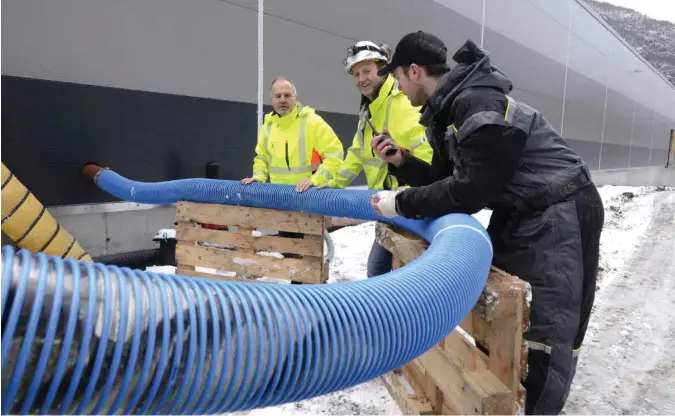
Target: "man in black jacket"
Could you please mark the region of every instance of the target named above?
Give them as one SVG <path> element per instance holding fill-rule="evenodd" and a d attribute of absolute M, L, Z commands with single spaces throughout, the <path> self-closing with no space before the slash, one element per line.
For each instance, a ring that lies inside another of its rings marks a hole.
<path fill-rule="evenodd" d="M 445 44 L 435 36 L 421 31 L 406 35 L 397 46 L 390 63 L 380 71 L 394 73 L 401 89 L 415 106 L 422 105 L 420 124 L 425 125 L 434 153 L 431 166 L 398 148 L 394 155 L 385 155 L 388 150 L 396 147 L 386 135 L 373 138 L 372 145 L 390 165 L 390 172 L 412 188 L 394 191 L 382 191 L 373 197 L 372 204 L 375 211 L 389 217 L 400 215 L 410 218 L 432 218 L 451 213 L 473 214 L 486 207 L 493 210 L 488 229 L 494 248 L 493 264 L 529 282 L 532 286 L 531 327 L 525 335 L 529 345 L 529 372 L 524 384 L 527 390 L 526 414 L 558 414 L 564 406 L 576 369 L 577 357 L 585 335 L 593 303 L 599 256 L 599 241 L 604 219 L 602 202 L 584 161 L 575 153 L 537 110 L 508 96 L 513 84 L 493 64 L 485 51 L 469 40 L 452 56 L 456 64 L 451 70 L 447 65 Z"/>

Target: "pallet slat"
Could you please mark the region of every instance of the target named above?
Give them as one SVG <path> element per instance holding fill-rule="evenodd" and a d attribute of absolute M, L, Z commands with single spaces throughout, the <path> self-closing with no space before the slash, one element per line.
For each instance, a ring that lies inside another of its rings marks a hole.
<path fill-rule="evenodd" d="M 233 271 L 239 274 L 250 275 L 261 277 L 263 276 L 294 280 L 306 283 L 322 283 L 321 269 L 323 260 L 317 257 L 306 257 L 302 259 L 293 259 L 289 258 L 279 259 L 260 255 L 209 247 L 194 246 L 183 242 L 178 242 L 176 246 L 176 262 L 181 265 L 198 266 L 212 268 L 221 271 Z"/>
<path fill-rule="evenodd" d="M 511 414 L 524 407 L 525 390 L 519 381 L 527 376 L 527 346 L 522 337 L 529 324 L 529 299 L 531 295 L 528 284 L 517 278 L 496 268 L 492 267 L 483 291 L 475 306 L 455 330 L 439 344 L 398 370 L 403 374 L 415 391 L 429 401 L 436 414 Z M 376 240 L 393 254 L 393 268 L 399 268 L 419 257 L 429 245 L 424 240 L 389 225 L 378 224 L 376 228 Z M 477 347 L 476 343 L 487 350 L 489 354 Z"/>
<path fill-rule="evenodd" d="M 202 203 L 178 201 L 176 217 L 179 222 L 195 222 L 220 225 L 235 225 L 250 228 L 269 229 L 292 232 L 300 232 L 306 234 L 323 235 L 326 219 L 320 215 L 270 209 Z"/>
<path fill-rule="evenodd" d="M 303 239 L 297 239 L 274 236 L 253 237 L 250 232 L 233 232 L 225 230 L 216 230 L 197 227 L 192 223 L 184 222 L 179 222 L 176 227 L 177 233 L 177 240 L 185 242 L 207 242 L 225 246 L 241 248 L 252 250 L 261 250 L 296 254 L 319 257 L 323 256 L 323 236 L 319 235 L 305 235 Z"/>
<path fill-rule="evenodd" d="M 418 362 L 443 393 L 445 402 L 453 409 L 459 409 L 462 413 L 475 414 L 505 414 L 511 412 L 512 404 L 515 400 L 513 392 L 507 389 L 490 370 L 470 371 L 462 371 L 453 361 L 452 357 L 438 348 L 432 348 L 414 361 Z"/>
<path fill-rule="evenodd" d="M 407 390 L 403 383 L 400 379 L 400 375 L 394 372 L 391 372 L 384 375 L 382 379 L 387 389 L 401 408 L 402 414 L 409 415 L 433 415 L 434 411 L 429 400 L 425 397 L 418 395 L 407 393 Z"/>

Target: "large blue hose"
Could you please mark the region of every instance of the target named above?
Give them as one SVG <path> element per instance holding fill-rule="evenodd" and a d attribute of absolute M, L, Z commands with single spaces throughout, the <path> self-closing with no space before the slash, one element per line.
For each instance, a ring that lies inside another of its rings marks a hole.
<path fill-rule="evenodd" d="M 191 179 L 157 183 L 138 183 L 105 169 L 95 177 L 98 187 L 124 200 L 155 204 L 185 200 L 311 212 L 326 215 L 392 222 L 425 238 L 431 245 L 421 257 L 406 266 L 378 278 L 327 285 L 268 285 L 221 281 L 155 273 L 81 262 L 2 248 L 2 413 L 151 413 L 212 414 L 270 406 L 310 398 L 353 386 L 387 373 L 416 358 L 448 335 L 475 304 L 486 282 L 492 256 L 490 241 L 483 227 L 471 215 L 451 214 L 432 221 L 415 221 L 398 217 L 390 221 L 375 214 L 370 206 L 370 190 L 313 189 L 298 195 L 291 186 L 254 183 L 248 186 L 225 180 Z"/>

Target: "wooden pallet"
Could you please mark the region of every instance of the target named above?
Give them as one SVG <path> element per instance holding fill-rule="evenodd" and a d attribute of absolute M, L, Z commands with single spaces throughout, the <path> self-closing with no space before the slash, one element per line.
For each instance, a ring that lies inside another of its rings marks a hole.
<path fill-rule="evenodd" d="M 485 289 L 473 309 L 453 333 L 423 355 L 382 378 L 388 390 L 403 412 L 407 414 L 512 414 L 523 412 L 526 393 L 520 382 L 527 377 L 527 345 L 522 335 L 529 325 L 529 301 L 532 293 L 529 284 L 492 266 Z M 378 223 L 376 227 L 376 238 L 381 245 L 391 251 L 394 257 L 394 268 L 401 267 L 420 256 L 428 246 L 425 241 L 411 234 L 392 226 Z"/>
<path fill-rule="evenodd" d="M 256 281 L 263 277 L 290 280 L 305 283 L 324 283 L 328 280 L 329 266 L 324 260 L 324 233 L 329 225 L 330 217 L 300 212 L 180 201 L 177 205 L 176 216 L 176 261 L 178 274 L 229 280 Z M 273 235 L 254 236 L 253 230 L 277 230 L 304 234 L 303 238 L 290 238 Z"/>

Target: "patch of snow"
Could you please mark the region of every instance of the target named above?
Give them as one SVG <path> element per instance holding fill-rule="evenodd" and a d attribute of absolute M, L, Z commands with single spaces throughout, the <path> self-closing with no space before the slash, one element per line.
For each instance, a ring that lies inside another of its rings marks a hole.
<path fill-rule="evenodd" d="M 256 279 L 255 280 L 259 282 L 270 283 L 290 284 L 290 280 L 278 278 L 264 276 Z"/>
<path fill-rule="evenodd" d="M 247 265 L 253 265 L 258 263 L 255 261 L 256 260 L 243 258 L 238 257 L 234 257 L 232 260 L 232 262 L 238 265 L 246 266 Z"/>
<path fill-rule="evenodd" d="M 277 258 L 278 259 L 283 259 L 284 257 L 284 255 L 278 252 L 259 251 L 255 253 L 262 256 Z"/>
<path fill-rule="evenodd" d="M 166 265 L 162 265 L 160 266 L 149 266 L 145 268 L 145 271 L 150 272 L 158 273 L 159 274 L 175 274 L 176 267 L 174 266 Z"/>
<path fill-rule="evenodd" d="M 224 249 L 231 249 L 235 248 L 235 246 L 231 246 L 225 245 L 209 242 L 203 242 L 199 241 L 201 242 L 196 243 L 200 246 L 204 247 L 208 247 Z"/>
<path fill-rule="evenodd" d="M 175 239 L 176 237 L 176 230 L 174 229 L 170 229 L 166 228 L 168 229 L 162 229 L 158 230 L 153 239 Z"/>
<path fill-rule="evenodd" d="M 392 399 L 384 384 L 377 379 L 344 390 L 302 401 L 271 407 L 244 412 L 232 413 L 238 415 L 262 416 L 291 415 L 317 415 L 321 414 L 336 415 L 382 415 L 401 414 L 401 411 Z"/>
<path fill-rule="evenodd" d="M 609 185 L 598 188 L 605 210 L 605 221 L 601 237 L 600 258 L 598 273 L 598 287 L 601 291 L 604 286 L 609 285 L 618 274 L 637 247 L 640 239 L 649 224 L 652 214 L 652 207 L 654 196 L 654 188 L 644 187 L 613 186 Z"/>
<path fill-rule="evenodd" d="M 213 268 L 209 268 L 197 266 L 195 266 L 195 271 L 201 272 L 203 273 L 207 273 L 220 275 L 228 277 L 234 277 L 236 276 L 236 272 L 228 271 L 221 271 Z"/>
<path fill-rule="evenodd" d="M 577 371 L 564 412 L 570 414 L 673 414 L 675 407 L 673 396 L 675 388 L 675 354 L 670 346 L 675 338 L 675 262 L 675 190 L 666 188 L 606 186 L 599 188 L 605 207 L 605 225 L 601 237 L 599 279 L 593 310 L 579 360 Z"/>
<path fill-rule="evenodd" d="M 474 346 L 476 346 L 475 340 L 472 335 L 467 332 L 462 328 L 460 326 L 456 326 L 455 329 L 460 335 Z"/>
<path fill-rule="evenodd" d="M 371 221 L 352 226 L 347 226 L 330 233 L 332 238 L 335 250 L 333 259 L 330 262 L 328 283 L 334 283 L 363 280 L 367 278 L 367 261 L 369 253 L 375 237 L 375 228 L 376 222 Z"/>

